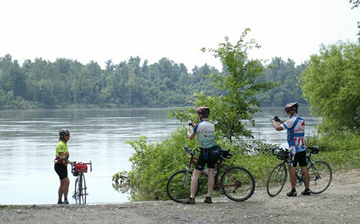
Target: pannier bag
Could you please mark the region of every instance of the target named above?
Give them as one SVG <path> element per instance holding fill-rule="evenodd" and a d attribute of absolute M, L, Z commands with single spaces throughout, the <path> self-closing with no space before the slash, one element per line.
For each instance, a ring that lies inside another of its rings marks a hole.
<path fill-rule="evenodd" d="M 232 153 L 231 155 L 230 149 L 223 149 L 225 150 L 221 150 L 221 155 L 223 158 L 230 159 L 232 158 Z"/>
<path fill-rule="evenodd" d="M 75 167 L 75 173 L 86 173 L 88 168 L 86 164 L 76 164 Z"/>
<path fill-rule="evenodd" d="M 277 155 L 276 155 L 279 160 L 285 160 L 289 159 L 290 153 L 286 151 L 280 150 L 282 151 L 279 151 Z"/>

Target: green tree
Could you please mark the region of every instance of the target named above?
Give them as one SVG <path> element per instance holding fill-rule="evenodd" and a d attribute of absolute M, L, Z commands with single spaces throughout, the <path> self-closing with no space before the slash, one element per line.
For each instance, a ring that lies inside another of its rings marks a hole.
<path fill-rule="evenodd" d="M 217 136 L 231 142 L 243 136 L 248 137 L 253 137 L 251 131 L 246 128 L 246 121 L 250 121 L 250 123 L 254 123 L 253 114 L 258 111 L 257 107 L 260 107 L 259 101 L 256 97 L 259 93 L 267 91 L 275 85 L 270 82 L 258 81 L 258 79 L 263 73 L 263 67 L 260 60 L 248 58 L 248 50 L 261 47 L 253 39 L 249 42 L 245 42 L 245 38 L 250 29 L 246 29 L 241 36 L 239 41 L 234 45 L 230 43 L 226 36 L 224 43 L 220 43 L 218 49 L 209 49 L 208 51 L 213 53 L 215 57 L 220 59 L 224 67 L 224 72 L 210 75 L 213 84 L 221 91 L 220 95 L 207 96 L 203 93 L 198 94 L 194 104 L 196 106 L 208 106 L 211 110 L 211 119 L 216 124 Z M 189 119 L 188 112 L 195 114 L 193 109 L 191 108 L 176 115 L 182 121 Z"/>
<path fill-rule="evenodd" d="M 276 57 L 272 59 L 270 64 L 266 66 L 264 71 L 265 75 L 259 80 L 265 80 L 271 82 L 275 82 L 279 84 L 279 86 L 273 89 L 268 92 L 259 94 L 258 98 L 262 106 L 283 106 L 290 102 L 295 101 L 299 102 L 302 105 L 307 104 L 305 100 L 302 97 L 302 90 L 298 84 L 298 80 L 301 76 L 301 73 L 306 66 L 306 62 L 296 67 L 294 61 L 289 58 L 286 62 L 280 58 Z"/>
<path fill-rule="evenodd" d="M 360 43 L 340 42 L 329 46 L 320 45 L 320 55 L 312 55 L 310 59 L 308 67 L 303 72 L 303 76 L 301 80 L 301 84 L 304 96 L 310 104 L 310 108 L 313 115 L 324 118 L 319 127 L 320 133 L 327 134 L 331 136 L 336 136 L 344 134 L 348 131 L 359 134 L 360 122 L 360 47 Z"/>

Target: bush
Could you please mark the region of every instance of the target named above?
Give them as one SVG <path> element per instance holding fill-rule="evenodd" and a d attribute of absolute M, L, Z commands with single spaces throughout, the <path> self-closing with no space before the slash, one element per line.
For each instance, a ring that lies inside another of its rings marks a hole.
<path fill-rule="evenodd" d="M 129 159 L 132 163 L 132 170 L 128 172 L 122 171 L 113 175 L 113 185 L 114 189 L 122 193 L 130 191 L 131 199 L 135 201 L 142 200 L 168 200 L 166 189 L 167 180 L 173 173 L 179 170 L 184 169 L 189 160 L 189 156 L 182 149 L 185 145 L 193 149 L 197 148 L 197 141 L 191 141 L 187 138 L 185 128 L 180 128 L 175 131 L 165 140 L 159 143 L 146 143 L 146 136 L 141 136 L 139 140 L 127 142 L 135 149 L 135 154 Z M 274 158 L 269 156 L 265 149 L 261 149 L 257 148 L 258 151 L 250 155 L 249 151 L 253 150 L 248 147 L 258 147 L 266 145 L 269 149 L 269 145 L 261 143 L 261 144 L 256 143 L 252 144 L 246 143 L 243 144 L 234 146 L 228 145 L 220 145 L 224 148 L 230 148 L 233 155 L 233 159 L 224 161 L 227 167 L 234 166 L 241 166 L 247 169 L 254 175 L 255 179 L 260 180 L 256 183 L 263 183 L 269 173 L 264 167 L 273 167 L 275 163 L 273 163 Z"/>

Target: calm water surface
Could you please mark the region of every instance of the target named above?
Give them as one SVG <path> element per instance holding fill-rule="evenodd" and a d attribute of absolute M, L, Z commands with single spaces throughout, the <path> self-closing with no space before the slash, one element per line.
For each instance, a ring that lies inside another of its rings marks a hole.
<path fill-rule="evenodd" d="M 70 110 L 37 110 L 15 111 L 0 111 L 0 204 L 51 204 L 56 203 L 59 180 L 53 168 L 53 162 L 55 155 L 55 149 L 58 142 L 58 132 L 62 127 L 71 130 L 71 138 L 68 144 L 71 160 L 87 162 L 91 160 L 93 164 L 93 172 L 86 173 L 86 178 L 88 189 L 88 203 L 120 203 L 128 201 L 128 195 L 119 193 L 112 188 L 111 176 L 120 170 L 131 170 L 131 164 L 128 160 L 135 151 L 124 141 L 133 140 L 138 140 L 140 135 L 145 135 L 149 142 L 161 141 L 180 125 L 176 119 L 167 119 L 167 109 L 74 109 Z M 285 115 L 282 108 L 265 108 L 262 113 L 255 114 L 256 127 L 249 127 L 253 132 L 256 139 L 262 139 L 270 143 L 278 143 L 286 147 L 286 132 L 275 132 L 269 120 L 265 115 L 276 114 L 285 120 Z M 307 135 L 311 134 L 313 126 L 320 121 L 309 116 L 308 111 L 300 111 L 300 114 L 307 120 Z M 69 171 L 70 183 L 69 195 L 70 203 L 75 203 L 71 196 L 74 190 L 75 179 Z"/>

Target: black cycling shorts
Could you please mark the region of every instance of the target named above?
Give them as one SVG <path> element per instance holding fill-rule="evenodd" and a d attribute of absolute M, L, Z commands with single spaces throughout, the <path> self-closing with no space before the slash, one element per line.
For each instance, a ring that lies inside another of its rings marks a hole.
<path fill-rule="evenodd" d="M 219 159 L 220 155 L 221 154 L 216 155 L 213 155 L 210 151 L 207 155 L 207 159 L 205 159 L 203 154 L 204 150 L 201 150 L 200 154 L 196 163 L 195 168 L 196 169 L 201 171 L 204 170 L 206 164 L 207 166 L 207 168 L 211 168 L 214 169 L 218 159 Z"/>
<path fill-rule="evenodd" d="M 306 166 L 306 151 L 301 151 L 303 152 L 296 153 L 293 159 L 293 167 L 296 167 L 298 162 L 301 168 L 302 167 Z"/>
<path fill-rule="evenodd" d="M 54 168 L 59 177 L 60 181 L 61 180 L 65 178 L 69 176 L 68 175 L 67 166 L 61 164 L 55 163 Z"/>

